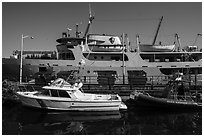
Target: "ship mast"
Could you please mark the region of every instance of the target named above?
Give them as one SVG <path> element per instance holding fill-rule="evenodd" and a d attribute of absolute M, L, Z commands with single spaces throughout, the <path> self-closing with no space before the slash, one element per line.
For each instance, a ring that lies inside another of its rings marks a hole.
<path fill-rule="evenodd" d="M 80 24 L 76 24 L 76 38 L 80 38 L 79 37 L 80 32 L 78 31 L 79 25 Z"/>
<path fill-rule="evenodd" d="M 125 84 L 125 62 L 124 49 L 124 33 L 122 33 L 122 43 L 123 47 L 122 54 L 122 61 L 123 75 L 123 84 Z"/>
<path fill-rule="evenodd" d="M 89 3 L 89 22 L 87 27 L 85 31 L 84 37 L 82 38 L 86 38 L 87 35 L 91 24 L 93 19 L 94 19 L 94 15 L 93 17 L 91 13 L 91 7 Z"/>
<path fill-rule="evenodd" d="M 180 53 L 181 49 L 181 44 L 179 35 L 176 33 L 175 36 L 177 40 L 178 44 L 178 50 Z"/>
<path fill-rule="evenodd" d="M 158 35 L 159 30 L 161 25 L 162 19 L 163 21 L 163 16 L 162 16 L 158 25 L 157 30 L 155 34 L 154 41 L 153 39 L 152 45 L 155 45 L 156 39 Z"/>
<path fill-rule="evenodd" d="M 137 48 L 137 52 L 140 52 L 139 44 L 140 46 L 139 38 L 139 34 L 137 34 L 136 37 L 136 42 Z"/>

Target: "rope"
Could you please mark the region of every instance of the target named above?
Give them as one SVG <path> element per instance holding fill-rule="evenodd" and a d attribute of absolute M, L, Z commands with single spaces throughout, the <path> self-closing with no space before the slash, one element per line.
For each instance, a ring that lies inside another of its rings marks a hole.
<path fill-rule="evenodd" d="M 130 22 L 134 21 L 132 22 L 136 21 L 140 21 L 153 20 L 157 20 L 161 18 L 135 18 L 123 19 L 125 18 L 117 19 L 104 19 L 100 18 L 102 19 L 98 18 L 100 19 L 95 19 L 96 22 L 122 22 L 120 21 L 125 22 Z"/>
<path fill-rule="evenodd" d="M 72 71 L 66 80 L 67 81 L 69 81 L 67 80 L 71 78 L 70 77 L 75 71 L 76 70 L 72 70 Z M 89 57 L 91 52 L 90 51 L 89 49 L 89 52 L 87 56 L 84 58 L 88 58 Z M 79 67 L 78 71 L 79 70 L 82 68 L 80 64 L 79 66 Z M 93 46 L 92 49 L 91 50 L 93 50 Z M 82 72 L 81 75 L 82 77 Z M 93 60 L 93 62 L 94 62 L 94 61 Z M 93 63 L 92 62 L 92 64 L 93 64 Z M 63 82 L 63 84 L 64 84 L 64 83 Z"/>

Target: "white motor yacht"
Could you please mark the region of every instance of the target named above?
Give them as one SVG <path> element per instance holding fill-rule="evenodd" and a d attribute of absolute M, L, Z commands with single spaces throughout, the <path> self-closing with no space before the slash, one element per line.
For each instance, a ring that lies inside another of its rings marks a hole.
<path fill-rule="evenodd" d="M 31 91 L 21 92 L 22 91 L 17 92 L 18 97 L 19 97 L 22 102 L 23 105 L 31 107 L 44 109 L 55 110 L 61 110 L 82 111 L 116 111 L 120 109 L 127 109 L 127 107 L 122 101 L 120 96 L 116 94 L 97 94 L 83 93 L 81 88 L 83 84 L 81 83 L 72 85 L 65 81 L 64 79 L 58 78 L 58 79 L 54 81 L 51 85 L 42 87 L 42 91 L 37 91 L 29 92 Z"/>

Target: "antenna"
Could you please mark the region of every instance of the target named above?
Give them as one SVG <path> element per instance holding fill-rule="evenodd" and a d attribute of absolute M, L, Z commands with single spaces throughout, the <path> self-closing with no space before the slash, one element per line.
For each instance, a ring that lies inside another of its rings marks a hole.
<path fill-rule="evenodd" d="M 91 6 L 89 2 L 89 18 L 91 18 Z"/>

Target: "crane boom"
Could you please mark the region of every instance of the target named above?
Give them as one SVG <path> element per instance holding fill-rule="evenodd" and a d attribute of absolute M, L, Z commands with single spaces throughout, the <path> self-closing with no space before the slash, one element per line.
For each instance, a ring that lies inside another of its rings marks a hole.
<path fill-rule="evenodd" d="M 163 21 L 163 16 L 162 16 L 158 25 L 157 30 L 155 34 L 154 41 L 153 39 L 152 45 L 155 45 L 156 39 L 161 25 L 162 19 Z"/>
<path fill-rule="evenodd" d="M 87 35 L 91 24 L 94 18 L 94 16 L 92 16 L 91 12 L 91 8 L 89 3 L 89 22 L 86 29 L 84 34 L 84 38 L 86 38 Z"/>

